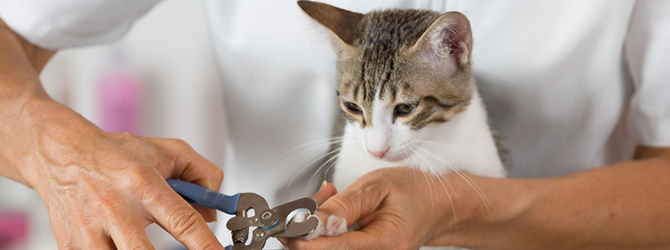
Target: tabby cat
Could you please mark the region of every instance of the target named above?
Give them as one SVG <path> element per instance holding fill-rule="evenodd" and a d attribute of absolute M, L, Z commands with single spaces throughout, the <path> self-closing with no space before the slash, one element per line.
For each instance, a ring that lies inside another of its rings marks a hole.
<path fill-rule="evenodd" d="M 321 3 L 309 1 L 298 1 L 299 6 L 313 19 L 332 32 L 332 46 L 337 56 L 337 95 L 346 120 L 342 145 L 334 170 L 333 182 L 339 190 L 343 190 L 361 176 L 376 169 L 400 166 L 414 167 L 433 174 L 458 171 L 489 177 L 505 177 L 505 170 L 493 133 L 489 127 L 485 108 L 475 84 L 470 63 L 472 48 L 472 35 L 469 21 L 462 13 L 452 12 L 444 14 L 426 10 L 383 10 L 360 14 Z M 346 228 L 332 229 L 330 220 L 324 226 L 338 234 L 346 232 Z M 322 228 L 315 234 L 322 234 L 327 230 Z"/>

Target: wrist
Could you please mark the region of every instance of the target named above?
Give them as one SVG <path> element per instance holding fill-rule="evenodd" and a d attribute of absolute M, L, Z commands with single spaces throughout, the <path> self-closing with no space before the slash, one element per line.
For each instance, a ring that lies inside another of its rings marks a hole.
<path fill-rule="evenodd" d="M 481 177 L 472 175 L 461 175 L 450 173 L 446 177 L 453 189 L 452 202 L 447 199 L 443 206 L 448 207 L 453 207 L 454 212 L 443 215 L 453 217 L 451 221 L 435 239 L 431 241 L 431 245 L 450 245 L 475 248 L 482 247 L 483 242 L 504 227 L 513 223 L 527 212 L 533 203 L 537 184 L 532 181 L 513 179 L 505 179 Z"/>
<path fill-rule="evenodd" d="M 60 164 L 47 159 L 70 158 L 62 156 L 69 155 L 63 147 L 68 142 L 80 141 L 81 136 L 103 132 L 94 125 L 66 106 L 51 100 L 48 96 L 26 91 L 1 101 L 2 111 L 0 116 L 5 123 L 0 128 L 0 142 L 7 147 L 0 148 L 0 174 L 17 181 L 29 187 L 35 188 L 40 182 L 40 176 L 44 169 Z"/>
<path fill-rule="evenodd" d="M 29 132 L 33 118 L 27 116 L 26 114 L 30 108 L 28 107 L 41 99 L 32 92 L 16 89 L 26 85 L 17 84 L 12 91 L 11 86 L 0 91 L 0 120 L 4 121 L 0 129 L 0 142 L 3 146 L 0 150 L 0 175 L 4 176 L 21 183 L 32 188 L 22 172 L 22 167 L 30 154 L 31 136 L 26 132 Z"/>

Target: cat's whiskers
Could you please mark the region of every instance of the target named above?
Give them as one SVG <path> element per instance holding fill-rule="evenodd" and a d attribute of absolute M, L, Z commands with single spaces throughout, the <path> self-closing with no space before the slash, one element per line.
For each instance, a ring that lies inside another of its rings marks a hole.
<path fill-rule="evenodd" d="M 440 178 L 438 178 L 438 179 L 447 193 L 449 193 L 447 188 L 444 184 L 446 181 L 446 183 L 453 192 L 455 190 L 449 181 L 445 179 L 442 175 L 441 171 L 438 170 L 433 163 L 432 163 L 424 156 L 415 150 L 413 151 L 418 155 L 422 157 L 426 163 L 427 169 L 434 175 Z M 415 146 L 416 148 L 420 148 L 419 146 Z"/>
<path fill-rule="evenodd" d="M 312 144 L 312 146 L 294 156 L 288 163 L 288 165 L 290 165 L 296 160 L 302 156 L 319 148 L 322 146 L 326 146 L 330 147 L 333 144 L 340 143 L 345 139 L 341 138 L 343 139 L 336 139 L 327 141 L 323 141 L 316 143 Z M 282 155 L 286 155 L 286 152 L 285 154 Z"/>
<path fill-rule="evenodd" d="M 338 148 L 333 150 L 332 150 L 321 156 L 313 160 L 307 164 L 299 171 L 294 175 L 290 181 L 285 189 L 284 193 L 286 193 L 288 191 L 288 187 L 289 188 L 300 173 L 309 167 L 313 164 L 320 160 L 335 154 L 341 150 L 342 149 Z M 311 183 L 312 178 L 311 177 L 309 182 L 308 183 L 308 187 Z"/>
<path fill-rule="evenodd" d="M 414 143 L 421 143 L 431 145 L 438 146 L 442 148 L 449 149 L 456 149 L 459 147 L 452 145 L 433 141 L 417 140 L 412 140 L 409 142 Z"/>
<path fill-rule="evenodd" d="M 463 179 L 473 188 L 483 202 L 488 214 L 489 214 L 489 219 L 492 220 L 492 216 L 489 208 L 490 202 L 487 197 L 484 193 L 482 189 L 475 183 L 473 179 L 466 175 L 452 164 L 445 159 L 441 157 L 430 151 L 420 147 L 416 147 L 426 153 L 447 166 L 455 173 L 459 175 Z"/>
<path fill-rule="evenodd" d="M 449 191 L 445 185 L 445 181 L 449 187 L 450 187 L 453 192 L 455 190 L 448 180 L 444 179 L 444 182 L 443 182 L 442 178 L 444 178 L 435 168 L 432 163 L 430 163 L 426 157 L 419 152 L 415 150 L 415 148 L 419 148 L 419 146 L 413 145 L 414 146 L 410 149 L 415 153 L 412 155 L 416 156 L 421 157 L 425 163 L 427 168 L 431 173 L 437 177 L 444 189 L 446 193 L 451 205 L 455 223 L 457 224 L 458 218 L 457 220 L 457 215 L 454 202 L 450 192 Z"/>
<path fill-rule="evenodd" d="M 436 168 L 434 164 L 429 161 L 428 160 L 425 156 L 421 155 L 420 152 L 417 151 L 413 148 L 418 148 L 423 150 L 427 150 L 417 145 L 412 144 L 412 151 L 416 154 L 420 156 L 424 159 L 424 161 L 431 172 L 435 175 L 441 176 L 441 171 Z M 435 145 L 448 146 L 452 148 L 452 149 L 457 147 L 450 145 L 447 144 L 428 141 L 414 140 L 413 140 L 409 142 L 412 143 L 416 143 L 414 142 L 425 143 L 434 143 Z M 445 181 L 452 191 L 454 190 L 453 186 L 445 179 Z M 446 191 L 446 186 L 445 189 Z"/>
<path fill-rule="evenodd" d="M 448 144 L 433 141 L 415 140 L 410 141 L 413 142 L 422 143 L 426 144 L 441 147 L 439 148 L 449 149 L 451 150 L 458 147 L 456 146 Z M 512 177 L 506 169 L 507 168 L 502 168 L 503 173 L 506 178 L 512 178 Z"/>
<path fill-rule="evenodd" d="M 341 143 L 348 138 L 342 137 L 337 137 L 333 139 L 319 141 L 310 143 L 307 143 L 290 150 L 288 151 L 293 151 L 297 148 L 305 147 L 311 145 L 313 145 L 307 149 L 300 153 L 288 162 L 288 165 L 290 165 L 297 159 L 303 155 L 308 153 L 322 146 L 330 146 L 335 143 Z M 287 185 L 283 193 L 285 194 L 299 175 L 317 161 L 332 154 L 341 148 L 337 148 L 337 149 L 330 151 L 307 164 L 297 172 L 296 172 Z M 286 155 L 286 153 L 281 155 Z"/>
<path fill-rule="evenodd" d="M 414 161 L 417 167 L 420 167 L 420 163 L 416 160 L 415 154 L 409 153 L 411 152 L 407 152 L 403 154 L 405 154 L 408 156 L 404 156 L 405 158 L 409 157 L 412 161 Z M 416 171 L 411 171 L 411 169 L 407 168 L 409 169 L 406 169 L 407 172 L 413 174 L 414 178 L 414 182 L 417 183 L 418 180 L 417 179 Z M 409 166 L 409 161 L 408 164 Z"/>
<path fill-rule="evenodd" d="M 328 169 L 330 164 L 337 161 L 337 160 L 341 154 L 342 150 L 342 148 L 340 147 L 330 152 L 330 153 L 337 152 L 333 155 L 327 160 L 322 163 L 312 175 L 308 181 L 308 188 L 312 184 L 315 178 L 317 177 L 319 172 L 325 167 Z M 325 181 L 327 175 L 324 175 L 324 179 Z M 307 193 L 311 192 L 310 190 L 306 190 Z"/>
<path fill-rule="evenodd" d="M 435 206 L 434 205 L 434 198 L 433 189 L 430 183 L 434 184 L 434 181 L 427 176 L 426 171 L 425 172 L 423 168 L 424 168 L 422 164 L 418 162 L 417 158 L 421 159 L 426 165 L 427 163 L 425 158 L 418 154 L 417 153 L 413 148 L 410 148 L 410 150 L 415 153 L 411 155 L 414 160 L 415 160 L 417 168 L 423 173 L 424 177 L 426 180 L 430 191 L 431 197 L 430 202 L 431 200 L 431 210 L 433 210 Z"/>
<path fill-rule="evenodd" d="M 314 145 L 319 146 L 325 144 L 331 144 L 335 143 L 340 142 L 344 140 L 344 136 L 336 136 L 338 137 L 334 137 L 324 140 L 309 142 L 301 145 L 295 146 L 297 147 L 292 148 L 281 155 L 280 154 L 280 158 L 281 158 L 298 149 Z"/>
<path fill-rule="evenodd" d="M 333 155 L 325 155 L 326 157 L 330 157 L 320 165 L 315 172 L 310 178 L 308 183 L 311 183 L 313 180 L 323 168 L 328 166 L 330 163 L 334 162 L 338 158 L 342 151 L 342 147 L 335 149 L 328 153 Z M 319 160 L 321 159 L 316 159 Z"/>
<path fill-rule="evenodd" d="M 341 152 L 337 155 L 338 156 L 334 158 L 335 160 L 328 166 L 324 172 L 323 177 L 324 180 L 327 180 L 328 178 L 329 171 L 335 167 L 340 161 L 339 155 L 340 157 L 341 153 Z"/>
<path fill-rule="evenodd" d="M 421 171 L 425 178 L 428 185 L 430 191 L 431 201 L 431 209 L 434 209 L 434 198 L 433 185 L 435 185 L 434 181 L 433 179 L 428 177 L 427 172 L 428 171 L 424 171 L 424 170 L 421 163 L 420 164 L 418 160 L 415 160 L 418 158 L 425 162 L 424 163 L 428 164 L 425 158 L 418 154 L 416 152 L 413 148 L 408 148 L 415 153 L 412 154 L 412 157 L 416 163 L 417 168 Z"/>

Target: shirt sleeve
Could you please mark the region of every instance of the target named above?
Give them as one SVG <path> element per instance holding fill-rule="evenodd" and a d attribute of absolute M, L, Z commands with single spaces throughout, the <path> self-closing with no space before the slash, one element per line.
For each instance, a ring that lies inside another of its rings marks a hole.
<path fill-rule="evenodd" d="M 123 36 L 130 28 L 132 24 L 160 0 L 31 0 L 0 0 L 0 18 L 18 34 L 33 44 L 46 49 L 59 49 L 104 43 L 116 40 Z"/>
<path fill-rule="evenodd" d="M 670 14 L 670 1 L 650 1 L 640 0 L 636 4 L 627 36 L 624 49 L 628 67 L 634 86 L 634 93 L 630 102 L 631 122 L 639 144 L 647 146 L 664 147 L 670 146 Z"/>

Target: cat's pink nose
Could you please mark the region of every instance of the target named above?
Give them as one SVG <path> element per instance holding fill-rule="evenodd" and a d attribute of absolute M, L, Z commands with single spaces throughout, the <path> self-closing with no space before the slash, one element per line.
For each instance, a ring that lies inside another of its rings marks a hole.
<path fill-rule="evenodd" d="M 386 149 L 378 151 L 376 151 L 368 149 L 368 152 L 372 155 L 378 158 L 383 158 L 386 153 L 387 153 L 389 148 L 386 148 Z"/>

